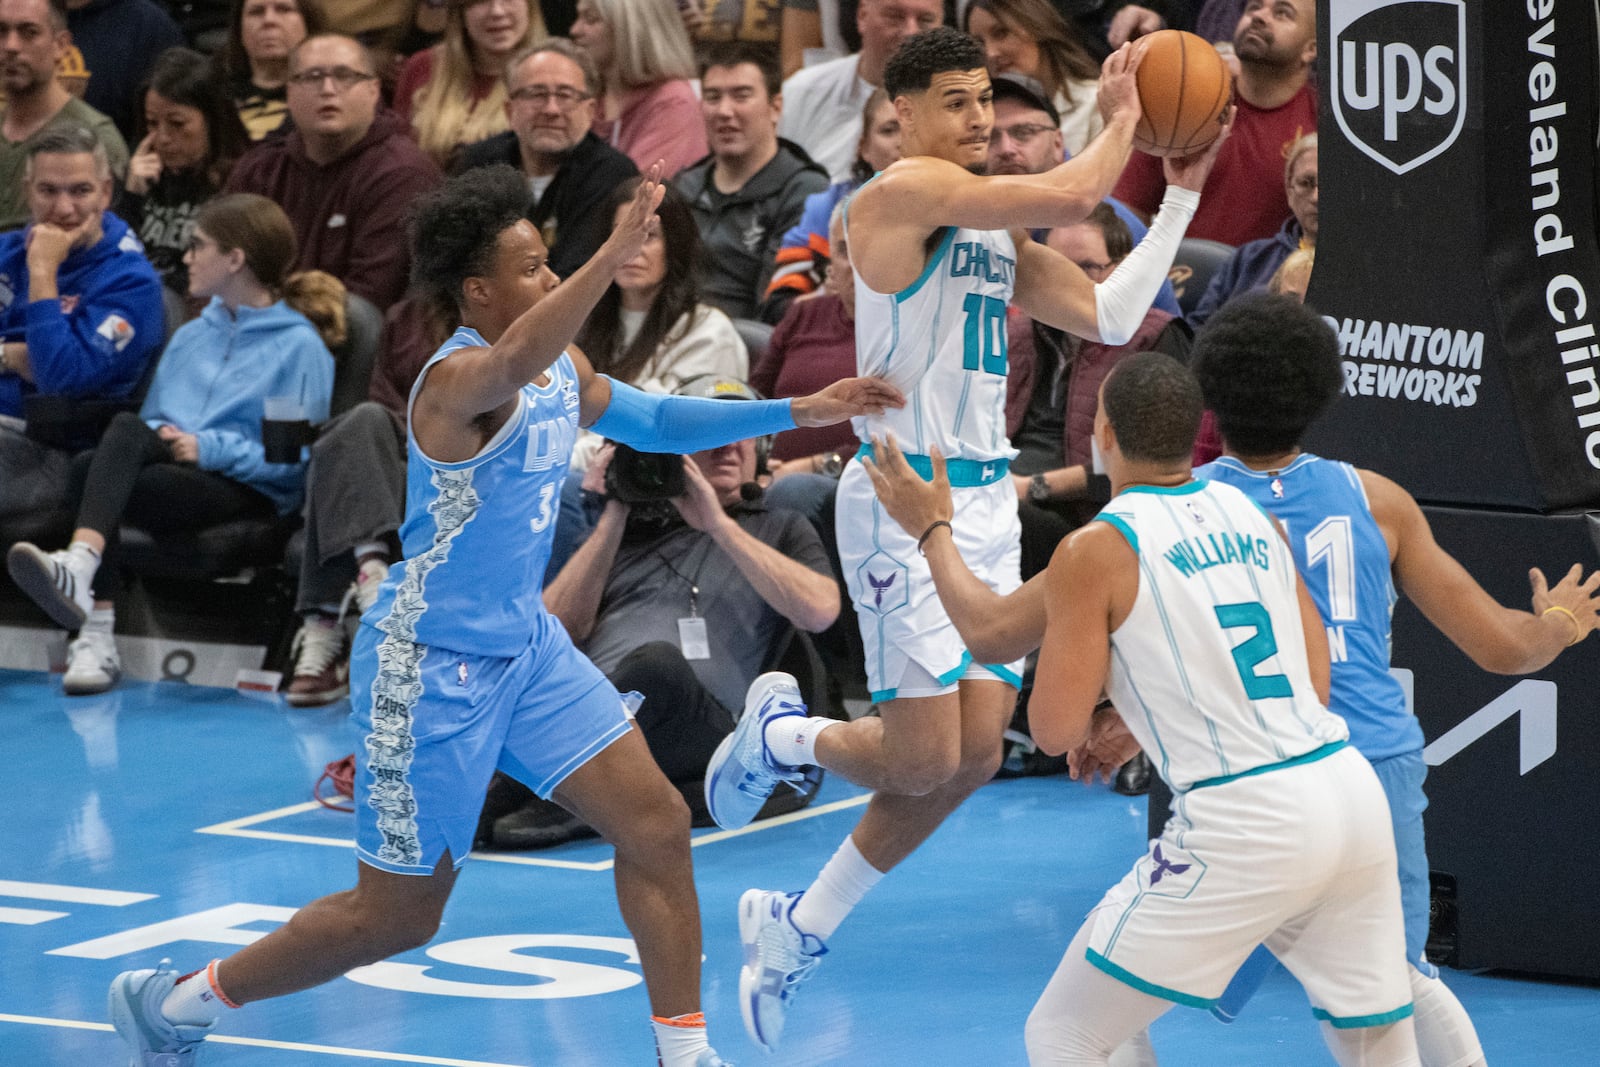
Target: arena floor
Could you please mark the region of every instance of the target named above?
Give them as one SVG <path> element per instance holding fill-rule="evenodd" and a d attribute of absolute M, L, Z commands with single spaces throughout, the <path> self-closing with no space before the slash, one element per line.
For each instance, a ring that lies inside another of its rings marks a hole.
<path fill-rule="evenodd" d="M 121 1046 L 105 1020 L 105 986 L 116 972 L 170 958 L 187 970 L 258 936 L 308 900 L 353 884 L 350 817 L 311 804 L 310 786 L 326 762 L 351 750 L 343 704 L 307 712 L 223 690 L 130 682 L 104 697 L 66 699 L 44 674 L 0 670 L 0 743 L 7 765 L 0 847 L 0 1066 L 121 1067 Z M 830 955 L 797 1002 L 780 1054 L 767 1057 L 748 1041 L 738 1020 L 735 900 L 749 886 L 802 888 L 856 819 L 864 794 L 831 779 L 814 807 L 779 825 L 764 823 L 736 835 L 697 830 L 696 865 L 705 923 L 706 1009 L 720 1053 L 739 1065 L 1021 1065 L 1024 1017 L 1082 915 L 1143 848 L 1144 803 L 1056 778 L 992 783 L 868 899 L 836 936 Z M 500 1067 L 643 1067 L 654 1062 L 639 971 L 613 900 L 608 847 L 593 841 L 469 864 L 435 944 L 307 993 L 251 1006 L 224 1020 L 204 1060 L 219 1067 L 312 1067 L 394 1063 Z M 1600 988 L 1448 971 L 1446 978 L 1473 1015 L 1494 1067 L 1594 1064 L 1600 1041 Z M 1299 988 L 1280 970 L 1233 1026 L 1180 1007 L 1158 1022 L 1153 1038 L 1169 1065 L 1331 1064 Z"/>

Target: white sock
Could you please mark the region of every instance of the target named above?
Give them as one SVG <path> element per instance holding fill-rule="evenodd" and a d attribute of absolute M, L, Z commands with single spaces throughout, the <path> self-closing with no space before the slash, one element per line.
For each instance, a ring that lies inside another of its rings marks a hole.
<path fill-rule="evenodd" d="M 172 1024 L 182 1026 L 210 1026 L 232 1005 L 226 1001 L 214 983 L 217 960 L 213 960 L 206 968 L 182 979 L 176 984 L 161 1005 L 161 1013 Z"/>
<path fill-rule="evenodd" d="M 353 558 L 358 562 L 370 556 L 379 557 L 383 562 L 388 563 L 390 550 L 388 545 L 382 541 L 370 541 L 355 545 L 352 550 Z"/>
<path fill-rule="evenodd" d="M 798 929 L 824 940 L 830 937 L 848 914 L 883 877 L 884 873 L 871 865 L 860 853 L 851 836 L 847 837 L 819 874 L 816 880 L 795 903 L 791 912 L 791 920 Z"/>
<path fill-rule="evenodd" d="M 78 633 L 97 632 L 109 635 L 114 634 L 115 616 L 114 607 L 97 607 L 91 609 Z"/>
<path fill-rule="evenodd" d="M 696 1012 L 669 1018 L 651 1016 L 651 1023 L 658 1053 L 659 1067 L 694 1067 L 699 1055 L 710 1047 L 703 1013 Z"/>
<path fill-rule="evenodd" d="M 807 717 L 784 715 L 768 723 L 764 733 L 764 739 L 775 760 L 787 766 L 804 766 L 817 764 L 815 749 L 816 739 L 824 729 L 840 724 L 838 720 L 824 717 Z"/>
<path fill-rule="evenodd" d="M 87 587 L 97 572 L 101 562 L 101 553 L 84 541 L 73 541 L 66 550 L 67 557 L 66 563 L 76 575 L 79 581 Z"/>

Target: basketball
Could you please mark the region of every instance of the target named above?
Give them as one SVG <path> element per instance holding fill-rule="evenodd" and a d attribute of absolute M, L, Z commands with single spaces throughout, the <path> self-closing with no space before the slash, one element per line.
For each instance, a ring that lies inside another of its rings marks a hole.
<path fill-rule="evenodd" d="M 1180 157 L 1204 150 L 1220 134 L 1224 112 L 1232 96 L 1231 72 L 1215 48 L 1196 34 L 1168 28 L 1139 38 L 1135 46 L 1142 57 L 1135 76 L 1143 113 L 1132 142 L 1137 150 L 1161 157 Z"/>

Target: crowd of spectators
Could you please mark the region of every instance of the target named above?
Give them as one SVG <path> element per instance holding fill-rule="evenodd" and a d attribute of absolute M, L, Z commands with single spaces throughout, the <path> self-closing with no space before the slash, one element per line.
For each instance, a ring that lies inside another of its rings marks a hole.
<path fill-rule="evenodd" d="M 854 295 L 844 223 L 848 194 L 900 157 L 899 115 L 880 87 L 885 63 L 904 36 L 950 22 L 982 41 L 996 86 L 990 172 L 1039 174 L 1085 148 L 1104 124 L 1095 99 L 1099 62 L 1115 44 L 1170 24 L 1199 29 L 1236 63 L 1238 120 L 1188 233 L 1239 247 L 1186 319 L 1167 288 L 1129 346 L 1083 343 L 1015 315 L 1009 323 L 1011 432 L 1022 453 L 1015 466 L 1034 568 L 1098 499 L 1086 442 L 1095 386 L 1121 355 L 1152 346 L 1184 354 L 1194 327 L 1234 295 L 1257 287 L 1304 293 L 1318 227 L 1314 0 L 1069 4 L 1045 0 L 753 0 L 704 6 L 696 0 L 237 0 L 162 6 L 154 0 L 0 0 L 0 332 L 0 538 L 27 540 L 40 589 L 54 566 L 72 568 L 79 591 L 46 607 L 78 632 L 67 687 L 80 693 L 113 684 L 118 671 L 110 626 L 120 525 L 161 532 L 247 514 L 304 523 L 296 602 L 301 621 L 286 688 L 292 704 L 327 704 L 345 694 L 350 607 L 365 608 L 396 555 L 404 500 L 406 399 L 421 364 L 455 324 L 410 286 L 409 213 L 449 172 L 508 167 L 528 188 L 527 217 L 546 245 L 551 285 L 591 258 L 643 171 L 669 181 L 659 235 L 619 272 L 577 342 L 598 369 L 648 390 L 668 393 L 705 374 L 780 397 L 807 393 L 854 371 Z M 855 447 L 848 426 L 761 443 L 762 471 L 697 456 L 696 499 L 677 517 L 690 547 L 741 529 L 836 581 L 831 481 Z M 630 519 L 606 494 L 598 439 L 579 441 L 547 582 L 583 641 L 604 632 L 610 668 L 627 675 L 636 628 L 610 625 L 616 589 L 652 592 L 654 556 L 622 538 Z M 1162 194 L 1160 161 L 1136 154 L 1110 200 L 1078 226 L 1035 233 L 1098 282 L 1134 247 Z M 342 312 L 364 302 L 384 325 L 365 401 L 331 411 Z M 298 463 L 267 462 L 257 432 L 267 398 L 291 394 L 320 431 Z M 832 584 L 801 616 L 766 595 L 749 602 L 761 636 L 783 621 L 823 630 L 839 612 Z M 52 511 L 73 514 L 70 547 L 52 552 L 38 521 Z M 710 677 L 705 707 L 734 708 L 732 689 Z M 821 544 L 765 513 L 798 510 Z M 736 490 L 749 481 L 767 486 L 762 506 Z M 738 585 L 737 555 L 718 576 Z"/>

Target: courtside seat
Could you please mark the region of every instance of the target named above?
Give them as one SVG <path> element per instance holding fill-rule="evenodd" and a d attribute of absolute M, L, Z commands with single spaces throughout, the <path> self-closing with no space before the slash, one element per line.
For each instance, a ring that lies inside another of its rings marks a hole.
<path fill-rule="evenodd" d="M 180 535 L 165 535 L 159 540 L 142 530 L 129 526 L 122 527 L 120 557 L 124 569 L 132 574 L 191 581 L 212 581 L 247 577 L 248 570 L 280 566 L 288 540 L 302 522 L 298 513 L 270 519 L 235 519 Z M 330 414 L 338 414 L 366 397 L 383 318 L 374 305 L 353 293 L 347 296 L 347 342 L 335 352 L 336 372 Z"/>
<path fill-rule="evenodd" d="M 739 335 L 744 342 L 748 351 L 748 364 L 753 369 L 768 350 L 774 330 L 772 325 L 756 320 L 733 317 L 732 321 Z"/>
<path fill-rule="evenodd" d="M 1234 247 L 1221 242 L 1200 238 L 1186 237 L 1180 243 L 1168 276 L 1171 281 L 1182 312 L 1187 315 L 1196 307 L 1206 291 L 1214 274 L 1234 254 Z"/>

